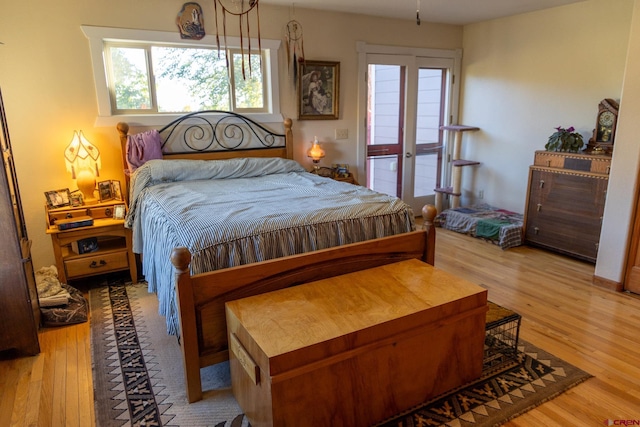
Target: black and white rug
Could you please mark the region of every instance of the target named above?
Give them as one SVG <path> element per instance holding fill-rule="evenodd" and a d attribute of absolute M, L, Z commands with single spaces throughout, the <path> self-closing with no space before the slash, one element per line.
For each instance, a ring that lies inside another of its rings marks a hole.
<path fill-rule="evenodd" d="M 204 399 L 188 405 L 184 388 L 181 353 L 177 338 L 167 335 L 164 319 L 158 314 L 158 305 L 156 296 L 147 292 L 146 284 L 125 284 L 116 279 L 90 291 L 93 376 L 95 392 L 96 426 L 122 426 L 245 427 L 249 425 L 232 394 L 228 362 L 202 369 Z M 398 416 L 381 424 L 386 427 L 435 426 L 440 425 L 481 427 L 499 425 L 560 394 L 590 377 L 590 375 L 528 343 L 521 340 L 517 361 L 476 381 Z"/>

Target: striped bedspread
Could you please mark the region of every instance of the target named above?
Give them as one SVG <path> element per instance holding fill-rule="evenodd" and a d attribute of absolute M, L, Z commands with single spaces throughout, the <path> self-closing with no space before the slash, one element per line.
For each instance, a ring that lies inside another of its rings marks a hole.
<path fill-rule="evenodd" d="M 170 334 L 179 334 L 175 297 L 173 267 L 169 260 L 172 249 L 178 246 L 186 246 L 192 254 L 191 270 L 193 274 L 412 231 L 416 228 L 411 208 L 400 200 L 368 189 L 308 173 L 295 160 L 246 158 L 220 161 L 172 160 L 152 160 L 139 169 L 132 175 L 130 209 L 125 222 L 133 230 L 134 252 L 142 254 L 143 271 L 151 292 L 157 292 L 160 304 L 160 313 L 167 317 L 167 327 Z"/>

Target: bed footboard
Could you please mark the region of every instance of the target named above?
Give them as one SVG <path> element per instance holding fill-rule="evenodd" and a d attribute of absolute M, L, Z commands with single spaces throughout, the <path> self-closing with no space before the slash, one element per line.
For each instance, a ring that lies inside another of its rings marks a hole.
<path fill-rule="evenodd" d="M 226 302 L 283 288 L 413 258 L 419 259 L 434 265 L 435 229 L 433 222 L 436 213 L 435 206 L 427 205 L 422 209 L 424 221 L 423 230 L 316 251 L 191 276 L 188 269 L 192 257 L 186 248 L 174 248 L 171 260 L 175 268 L 178 306 L 181 331 L 181 340 L 187 396 L 189 402 L 194 402 L 202 399 L 200 368 L 228 360 L 228 348 L 225 311 Z"/>

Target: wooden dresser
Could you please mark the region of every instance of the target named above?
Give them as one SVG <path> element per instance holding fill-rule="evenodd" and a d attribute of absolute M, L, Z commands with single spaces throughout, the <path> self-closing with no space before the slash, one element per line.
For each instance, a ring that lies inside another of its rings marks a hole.
<path fill-rule="evenodd" d="M 524 222 L 524 235 L 526 243 L 548 249 L 591 262 L 596 262 L 611 161 L 611 156 L 558 152 L 536 151 L 534 163 L 529 169 L 528 191 Z"/>

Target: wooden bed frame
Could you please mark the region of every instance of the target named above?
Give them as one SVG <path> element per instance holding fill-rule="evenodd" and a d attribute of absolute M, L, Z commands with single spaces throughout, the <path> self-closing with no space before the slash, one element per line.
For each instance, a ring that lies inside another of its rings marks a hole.
<path fill-rule="evenodd" d="M 225 312 L 225 302 L 312 281 L 399 261 L 414 258 L 434 265 L 435 233 L 433 221 L 437 213 L 435 206 L 427 205 L 421 210 L 424 221 L 423 230 L 271 260 L 194 275 L 190 275 L 191 256 L 186 248 L 175 248 L 171 257 L 175 270 L 177 287 L 176 291 L 181 333 L 180 340 L 183 357 L 187 397 L 189 402 L 201 401 L 202 395 L 200 369 L 229 359 Z M 188 114 L 173 121 L 159 131 L 163 140 L 163 159 L 186 159 L 215 160 L 242 157 L 270 157 L 293 158 L 292 123 L 290 119 L 284 119 L 284 133 L 275 133 L 262 125 L 243 116 L 233 113 L 218 111 L 206 111 Z M 198 135 L 209 132 L 214 135 L 210 141 L 203 141 L 199 137 L 197 143 L 205 149 L 195 149 L 188 143 L 189 151 L 171 151 L 165 146 L 178 138 L 178 146 L 185 141 L 186 133 L 194 131 Z M 234 136 L 253 133 L 263 146 L 256 148 L 245 148 L 240 144 L 229 148 L 219 141 L 221 135 L 227 137 L 230 133 Z M 129 124 L 120 122 L 117 127 L 121 142 L 123 165 L 127 169 L 126 152 Z M 125 192 L 129 192 L 129 177 L 126 173 Z"/>
<path fill-rule="evenodd" d="M 423 208 L 424 230 L 417 231 L 306 253 L 194 275 L 190 275 L 189 265 L 191 256 L 188 250 L 182 247 L 174 249 L 171 260 L 175 268 L 178 306 L 181 330 L 181 345 L 187 396 L 189 402 L 194 402 L 202 399 L 200 369 L 229 359 L 225 309 L 226 302 L 283 288 L 413 258 L 434 265 L 435 233 L 433 219 L 437 213 L 434 205 Z"/>

